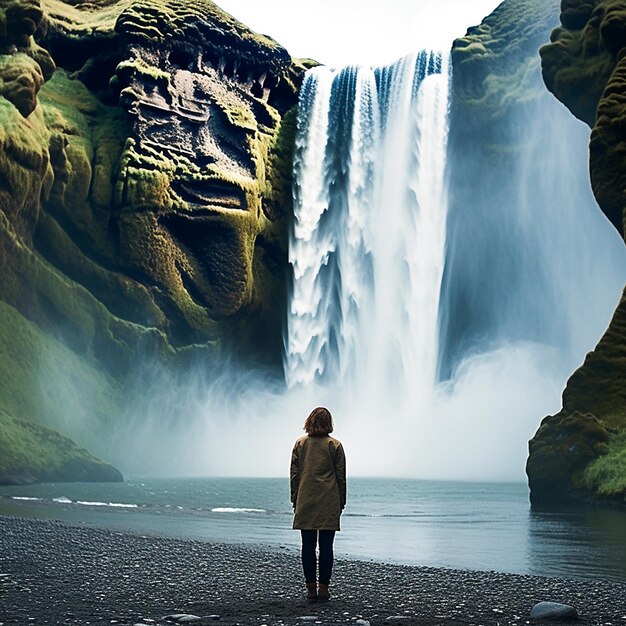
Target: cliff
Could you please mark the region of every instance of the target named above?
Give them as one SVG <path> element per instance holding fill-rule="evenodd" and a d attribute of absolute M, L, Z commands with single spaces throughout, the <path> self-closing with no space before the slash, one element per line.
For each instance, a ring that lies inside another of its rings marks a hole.
<path fill-rule="evenodd" d="M 558 314 L 564 307 L 548 284 L 546 266 L 555 261 L 538 249 L 534 259 L 529 258 L 527 242 L 545 239 L 546 222 L 557 223 L 556 210 L 544 221 L 528 219 L 536 204 L 549 205 L 552 200 L 535 192 L 558 166 L 552 161 L 553 122 L 560 112 L 551 107 L 552 99 L 542 81 L 538 50 L 558 20 L 558 0 L 506 0 L 478 25 L 469 29 L 464 37 L 455 40 L 451 51 L 452 79 L 448 160 L 449 208 L 447 231 L 447 255 L 443 278 L 440 333 L 440 379 L 449 379 L 460 362 L 469 355 L 497 347 L 504 336 L 507 341 L 533 341 L 547 344 L 560 332 Z M 527 286 L 533 284 L 542 292 L 542 298 L 526 298 Z M 560 181 L 555 175 L 550 183 L 558 194 Z M 546 320 L 545 309 L 551 305 L 556 314 Z"/>
<path fill-rule="evenodd" d="M 531 442 L 527 469 L 533 502 L 605 500 L 626 503 L 626 295 L 620 302 L 608 329 L 593 352 L 589 353 L 582 367 L 572 375 L 563 394 L 563 410 L 556 415 L 546 417 Z M 623 237 L 624 233 L 626 170 L 623 123 L 626 116 L 626 14 L 622 3 L 615 0 L 563 0 L 560 18 L 561 26 L 555 29 L 550 38 L 551 43 L 541 49 L 543 77 L 548 88 L 576 116 L 592 128 L 590 147 L 590 168 L 593 191 L 603 212 Z"/>
<path fill-rule="evenodd" d="M 272 39 L 252 32 L 208 0 L 104 1 L 99 3 L 53 0 L 8 0 L 0 5 L 0 265 L 3 275 L 0 290 L 0 407 L 7 417 L 59 429 L 84 445 L 99 441 L 121 417 L 139 363 L 159 363 L 180 372 L 190 361 L 207 367 L 228 356 L 280 371 L 288 220 L 291 211 L 290 172 L 298 86 L 305 68 Z"/>
<path fill-rule="evenodd" d="M 0 462 L 0 485 L 25 484 L 40 482 L 120 482 L 124 479 L 118 470 L 94 457 L 85 450 L 80 448 L 69 439 L 52 430 L 28 421 L 17 419 L 0 410 L 0 447 L 3 453 Z"/>

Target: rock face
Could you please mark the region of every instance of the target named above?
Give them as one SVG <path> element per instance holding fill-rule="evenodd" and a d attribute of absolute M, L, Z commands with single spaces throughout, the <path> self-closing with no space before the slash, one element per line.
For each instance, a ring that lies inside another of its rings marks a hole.
<path fill-rule="evenodd" d="M 448 250 L 442 288 L 442 305 L 440 378 L 447 380 L 463 357 L 485 348 L 485 342 L 502 333 L 511 340 L 528 340 L 548 344 L 558 332 L 558 318 L 546 320 L 544 310 L 549 307 L 557 313 L 564 303 L 519 298 L 525 283 L 544 285 L 546 278 L 541 264 L 551 260 L 542 258 L 534 265 L 514 262 L 514 248 L 529 239 L 538 239 L 537 224 L 522 222 L 529 209 L 519 190 L 543 180 L 552 165 L 546 145 L 551 136 L 550 116 L 558 106 L 546 90 L 541 77 L 538 50 L 558 20 L 559 0 L 506 0 L 477 26 L 470 28 L 465 36 L 455 41 L 452 50 L 452 92 L 450 114 L 449 154 L 450 190 L 447 241 Z M 523 248 L 516 250 L 519 258 L 528 256 Z M 546 286 L 543 293 L 553 292 Z M 518 312 L 523 306 L 523 319 Z"/>
<path fill-rule="evenodd" d="M 532 501 L 537 503 L 563 500 L 578 501 L 598 498 L 626 502 L 626 298 L 622 297 L 608 330 L 594 351 L 588 355 L 582 367 L 571 376 L 563 395 L 563 410 L 556 415 L 546 417 L 529 446 L 530 452 L 527 467 Z M 624 237 L 626 173 L 626 154 L 624 140 L 624 120 L 626 116 L 626 11 L 621 3 L 614 0 L 563 0 L 560 19 L 562 25 L 552 33 L 551 43 L 541 49 L 543 76 L 548 89 L 569 108 L 572 113 L 592 127 L 590 147 L 590 168 L 593 191 L 603 212 L 619 232 Z"/>
<path fill-rule="evenodd" d="M 290 175 L 298 86 L 305 68 L 272 39 L 255 34 L 207 0 L 106 1 L 8 0 L 0 3 L 0 264 L 3 274 L 0 290 L 0 311 L 8 323 L 0 333 L 1 408 L 16 416 L 60 428 L 67 426 L 63 406 L 45 394 L 43 382 L 59 373 L 48 363 L 37 362 L 35 345 L 47 344 L 50 354 L 71 351 L 62 361 L 68 380 L 83 380 L 80 393 L 103 400 L 85 409 L 102 430 L 121 413 L 126 383 L 140 360 L 181 365 L 190 360 L 210 361 L 226 351 L 245 360 L 256 360 L 280 372 L 284 291 L 287 266 L 286 235 L 291 206 Z M 67 432 L 82 442 L 90 435 L 79 430 Z"/>

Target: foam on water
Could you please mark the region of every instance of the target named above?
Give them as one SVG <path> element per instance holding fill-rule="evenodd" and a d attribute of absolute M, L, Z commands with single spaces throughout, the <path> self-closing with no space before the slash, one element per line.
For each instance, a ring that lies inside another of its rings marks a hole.
<path fill-rule="evenodd" d="M 105 507 L 120 508 L 138 508 L 137 504 L 120 503 L 91 501 L 81 501 L 79 500 L 75 503 L 84 506 Z"/>
<path fill-rule="evenodd" d="M 264 509 L 239 507 L 216 507 L 211 509 L 211 512 L 218 513 L 267 513 L 267 510 Z"/>

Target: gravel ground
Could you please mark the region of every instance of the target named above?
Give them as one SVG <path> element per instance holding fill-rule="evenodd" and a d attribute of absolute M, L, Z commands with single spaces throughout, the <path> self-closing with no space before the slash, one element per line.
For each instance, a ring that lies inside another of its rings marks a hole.
<path fill-rule="evenodd" d="M 492 625 L 529 624 L 529 611 L 537 601 L 565 602 L 577 608 L 581 620 L 575 624 L 626 625 L 626 584 L 602 581 L 587 581 L 392 565 L 341 559 L 336 560 L 329 603 L 308 605 L 305 601 L 298 554 L 292 550 L 254 548 L 237 544 L 219 544 L 116 532 L 83 525 L 76 526 L 54 521 L 0 516 L 0 625 L 88 624 L 153 625 L 166 624 L 165 615 L 185 613 L 204 618 L 195 624 L 220 624 L 291 625 L 351 623 L 360 626 L 381 624 L 418 625 Z"/>

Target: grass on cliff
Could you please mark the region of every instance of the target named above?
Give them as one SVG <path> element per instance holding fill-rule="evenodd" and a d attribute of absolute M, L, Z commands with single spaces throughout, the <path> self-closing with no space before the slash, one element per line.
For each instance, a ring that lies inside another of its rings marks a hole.
<path fill-rule="evenodd" d="M 62 478 L 68 467 L 77 468 L 82 467 L 86 472 L 101 471 L 106 472 L 108 467 L 105 463 L 94 457 L 86 450 L 78 447 L 74 442 L 55 431 L 12 416 L 0 410 L 0 461 L 0 483 L 8 477 L 16 477 L 27 482 L 47 479 Z"/>
<path fill-rule="evenodd" d="M 594 460 L 585 470 L 584 477 L 585 482 L 591 487 L 595 489 L 600 496 L 626 496 L 626 429 L 611 440 L 608 445 L 609 449 L 608 453 Z"/>
<path fill-rule="evenodd" d="M 120 480 L 119 473 L 65 436 L 46 426 L 42 422 L 79 435 L 84 440 L 94 440 L 98 437 L 92 429 L 106 428 L 102 417 L 113 415 L 113 393 L 110 381 L 87 362 L 23 317 L 12 306 L 0 301 L 0 482 L 35 482 L 51 480 Z"/>
<path fill-rule="evenodd" d="M 95 429 L 105 429 L 110 426 L 111 419 L 119 413 L 116 383 L 105 374 L 97 370 L 89 361 L 70 350 L 59 340 L 45 333 L 35 324 L 27 320 L 13 307 L 0 300 L 0 409 L 11 415 L 58 428 L 83 440 L 92 440 Z"/>
<path fill-rule="evenodd" d="M 262 49 L 271 50 L 281 49 L 280 45 L 269 36 L 256 33 L 210 0 L 154 0 L 141 6 L 134 0 L 101 0 L 96 3 L 85 3 L 76 7 L 62 0 L 42 0 L 41 4 L 49 19 L 72 37 L 85 37 L 94 32 L 101 33 L 113 33 L 119 15 L 124 12 L 133 17 L 137 24 L 142 27 L 142 31 L 154 37 L 163 37 L 166 33 L 159 32 L 158 28 L 166 26 L 173 31 L 179 30 L 190 18 L 200 17 L 215 24 L 221 33 L 253 43 Z M 161 20 L 155 19 L 155 14 L 159 15 Z"/>

